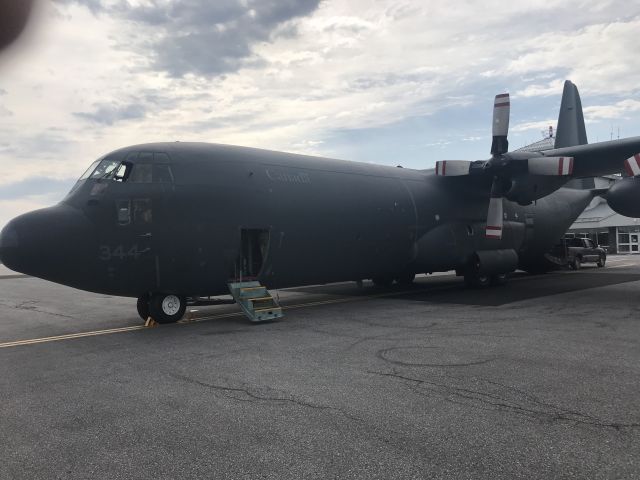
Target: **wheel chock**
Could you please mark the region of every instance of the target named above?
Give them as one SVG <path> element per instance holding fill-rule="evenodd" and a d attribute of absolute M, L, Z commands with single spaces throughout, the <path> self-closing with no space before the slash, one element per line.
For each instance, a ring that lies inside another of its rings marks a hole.
<path fill-rule="evenodd" d="M 152 317 L 148 317 L 144 325 L 146 327 L 151 328 L 159 326 L 159 323 L 155 321 Z"/>
<path fill-rule="evenodd" d="M 197 320 L 196 314 L 198 313 L 198 309 L 191 309 L 187 310 L 186 314 L 183 319 L 178 322 L 179 323 L 186 323 L 193 322 Z"/>

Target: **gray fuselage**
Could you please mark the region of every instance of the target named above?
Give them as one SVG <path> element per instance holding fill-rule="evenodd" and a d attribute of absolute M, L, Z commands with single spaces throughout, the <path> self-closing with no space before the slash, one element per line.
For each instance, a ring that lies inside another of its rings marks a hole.
<path fill-rule="evenodd" d="M 436 177 L 432 172 L 218 145 L 186 143 L 162 143 L 127 147 L 103 157 L 117 161 L 129 160 L 135 170 L 137 163 L 170 165 L 172 179 L 159 182 L 117 181 L 112 178 L 88 178 L 79 182 L 60 205 L 17 217 L 3 230 L 1 257 L 10 268 L 74 287 L 107 294 L 137 297 L 147 292 L 170 292 L 188 295 L 215 295 L 227 292 L 227 282 L 247 274 L 243 261 L 243 234 L 259 232 L 261 265 L 253 274 L 269 288 L 383 277 L 393 278 L 405 274 L 462 269 L 476 251 L 510 249 L 517 251 L 521 265 L 534 264 L 558 240 L 593 197 L 590 191 L 562 189 L 526 207 L 504 200 L 504 233 L 501 240 L 484 238 L 489 188 L 484 178 Z"/>

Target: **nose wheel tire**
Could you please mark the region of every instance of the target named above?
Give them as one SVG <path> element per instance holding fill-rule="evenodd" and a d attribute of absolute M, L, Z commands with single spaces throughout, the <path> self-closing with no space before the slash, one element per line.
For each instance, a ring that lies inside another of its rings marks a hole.
<path fill-rule="evenodd" d="M 186 310 L 186 297 L 173 294 L 153 294 L 149 302 L 149 308 L 150 316 L 157 322 L 161 324 L 174 323 L 182 318 Z"/>
<path fill-rule="evenodd" d="M 149 295 L 144 295 L 139 297 L 137 301 L 137 310 L 139 315 L 142 319 L 146 321 L 150 316 L 149 303 Z"/>

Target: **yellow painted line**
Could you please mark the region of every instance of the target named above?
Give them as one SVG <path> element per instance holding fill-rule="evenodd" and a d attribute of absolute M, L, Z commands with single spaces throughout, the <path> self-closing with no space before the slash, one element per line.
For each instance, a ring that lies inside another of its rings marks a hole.
<path fill-rule="evenodd" d="M 24 345 L 28 345 L 42 343 L 58 341 L 92 336 L 96 336 L 116 333 L 140 330 L 147 328 L 143 325 L 133 326 L 102 330 L 62 335 L 47 337 L 26 340 L 22 340 L 0 343 L 0 348 L 5 348 Z"/>
<path fill-rule="evenodd" d="M 97 336 L 111 334 L 143 330 L 150 328 L 143 325 L 134 326 L 92 331 L 38 338 L 0 343 L 0 348 L 6 348 L 30 345 Z M 342 298 L 311 302 L 282 306 L 283 310 L 301 308 L 357 301 L 362 300 L 415 293 L 434 292 L 460 285 L 457 283 L 453 283 L 455 284 L 425 289 L 401 291 L 387 292 L 372 295 L 354 296 L 349 296 Z M 242 316 L 244 314 L 240 311 L 195 318 L 190 320 L 181 320 L 178 324 L 186 324 L 232 317 Z"/>

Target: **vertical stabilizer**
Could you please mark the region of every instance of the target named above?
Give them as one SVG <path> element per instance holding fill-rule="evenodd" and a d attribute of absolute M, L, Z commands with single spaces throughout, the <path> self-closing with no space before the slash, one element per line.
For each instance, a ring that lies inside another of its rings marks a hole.
<path fill-rule="evenodd" d="M 556 133 L 555 148 L 569 147 L 588 143 L 587 138 L 581 101 L 577 88 L 570 80 L 565 81 Z"/>

